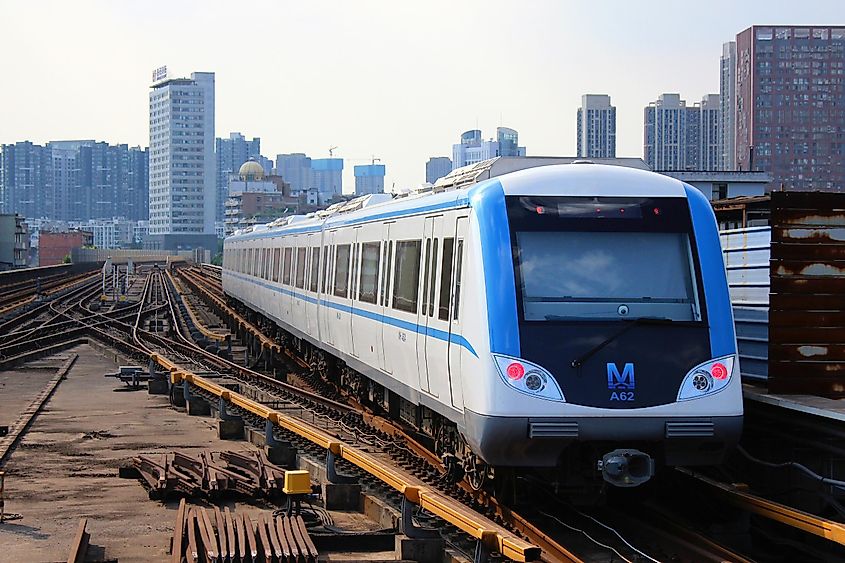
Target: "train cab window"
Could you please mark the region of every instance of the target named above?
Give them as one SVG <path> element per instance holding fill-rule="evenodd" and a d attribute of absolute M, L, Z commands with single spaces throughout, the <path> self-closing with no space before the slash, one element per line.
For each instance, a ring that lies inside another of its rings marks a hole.
<path fill-rule="evenodd" d="M 296 269 L 295 284 L 297 288 L 305 288 L 306 256 L 306 248 L 302 247 L 297 250 L 297 258 Z"/>
<path fill-rule="evenodd" d="M 379 254 L 379 243 L 366 243 L 362 245 L 361 269 L 360 288 L 360 300 L 364 302 L 375 304 L 378 278 Z"/>
<path fill-rule="evenodd" d="M 453 262 L 454 238 L 444 238 L 441 261 L 441 281 L 439 297 L 439 301 L 438 318 L 445 321 L 449 321 L 449 306 L 451 291 Z"/>
<path fill-rule="evenodd" d="M 309 287 L 310 291 L 316 293 L 318 290 L 319 264 L 319 259 L 320 255 L 319 251 L 319 247 L 312 247 L 311 252 L 310 284 Z"/>
<path fill-rule="evenodd" d="M 392 307 L 396 309 L 413 313 L 417 312 L 420 270 L 421 246 L 421 240 L 396 241 L 396 256 L 395 260 L 396 270 L 394 274 Z"/>
<path fill-rule="evenodd" d="M 578 318 L 603 319 L 619 319 L 619 308 L 625 306 L 627 318 L 652 317 L 677 321 L 698 321 L 692 273 L 690 244 L 686 233 L 668 232 L 638 232 L 518 231 L 516 235 L 524 321 L 551 321 Z"/>
<path fill-rule="evenodd" d="M 272 265 L 273 279 L 274 283 L 279 281 L 279 272 L 281 253 L 281 248 L 274 248 L 274 256 Z"/>
<path fill-rule="evenodd" d="M 292 248 L 288 247 L 283 249 L 284 251 L 282 280 L 285 285 L 291 285 L 292 253 Z"/>
<path fill-rule="evenodd" d="M 462 264 L 464 243 L 464 239 L 458 239 L 455 255 L 456 266 L 455 271 L 455 282 L 454 299 L 452 320 L 458 320 L 459 316 L 459 309 L 461 292 L 462 278 Z"/>
<path fill-rule="evenodd" d="M 348 283 L 350 260 L 351 248 L 349 244 L 344 244 L 336 246 L 334 285 L 334 295 L 340 297 L 348 298 Z"/>

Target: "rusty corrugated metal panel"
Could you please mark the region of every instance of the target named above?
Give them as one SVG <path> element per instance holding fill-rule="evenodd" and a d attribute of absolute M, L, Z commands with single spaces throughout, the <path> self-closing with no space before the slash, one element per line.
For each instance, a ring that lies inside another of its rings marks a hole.
<path fill-rule="evenodd" d="M 769 388 L 771 392 L 812 394 L 833 397 L 845 397 L 845 194 L 808 192 L 774 192 L 772 196 L 771 284 L 769 326 Z"/>

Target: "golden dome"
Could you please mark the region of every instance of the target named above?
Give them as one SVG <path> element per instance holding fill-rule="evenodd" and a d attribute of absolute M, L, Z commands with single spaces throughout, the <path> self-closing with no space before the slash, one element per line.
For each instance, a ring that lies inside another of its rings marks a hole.
<path fill-rule="evenodd" d="M 264 175 L 264 169 L 259 163 L 253 160 L 250 160 L 241 165 L 238 174 L 244 180 L 254 181 L 263 179 Z"/>

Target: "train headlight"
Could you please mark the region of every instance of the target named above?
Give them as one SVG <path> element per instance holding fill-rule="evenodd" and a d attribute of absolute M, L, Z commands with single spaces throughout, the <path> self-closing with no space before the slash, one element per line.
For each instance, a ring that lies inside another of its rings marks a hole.
<path fill-rule="evenodd" d="M 735 361 L 735 357 L 731 355 L 722 358 L 711 360 L 694 367 L 684 378 L 678 394 L 677 400 L 682 401 L 694 399 L 714 394 L 726 388 L 731 379 Z"/>
<path fill-rule="evenodd" d="M 501 377 L 507 385 L 518 391 L 534 397 L 558 401 L 565 401 L 563 394 L 553 376 L 546 370 L 540 366 L 522 359 L 493 354 L 494 359 Z"/>

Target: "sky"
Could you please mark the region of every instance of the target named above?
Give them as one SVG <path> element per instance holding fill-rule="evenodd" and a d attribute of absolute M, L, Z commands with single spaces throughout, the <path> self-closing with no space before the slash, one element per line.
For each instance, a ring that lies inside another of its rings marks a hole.
<path fill-rule="evenodd" d="M 425 162 L 432 156 L 451 156 L 451 147 L 465 130 L 477 128 L 489 139 L 499 124 L 516 129 L 529 156 L 575 156 L 576 112 L 582 93 L 608 93 L 617 109 L 617 156 L 642 157 L 643 108 L 663 92 L 678 92 L 689 105 L 718 90 L 721 45 L 752 24 L 845 24 L 844 0 L 713 0 L 703 3 L 669 1 L 471 0 L 297 1 L 83 1 L 0 0 L 0 142 L 88 139 L 148 146 L 148 96 L 152 69 L 166 64 L 172 76 L 186 76 L 195 71 L 216 72 L 216 137 L 227 137 L 232 130 L 261 139 L 262 154 L 271 158 L 280 153 L 303 152 L 315 158 L 327 157 L 329 148 L 345 159 L 344 190 L 353 189 L 352 167 L 378 158 L 387 168 L 386 189 L 418 186 L 424 180 Z"/>

